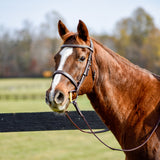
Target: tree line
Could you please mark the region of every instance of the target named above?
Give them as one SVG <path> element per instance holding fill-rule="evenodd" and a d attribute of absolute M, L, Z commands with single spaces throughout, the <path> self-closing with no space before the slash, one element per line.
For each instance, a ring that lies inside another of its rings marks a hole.
<path fill-rule="evenodd" d="M 63 17 L 57 12 L 51 12 L 46 15 L 45 20 L 39 27 L 35 28 L 32 25 L 29 21 L 25 21 L 23 28 L 12 33 L 1 26 L 0 27 L 1 32 L 0 37 L 0 77 L 10 77 L 35 76 L 41 76 L 43 71 L 48 70 L 54 71 L 54 64 L 53 55 L 58 51 L 61 41 L 57 36 L 57 23 L 60 18 L 64 21 Z M 154 20 L 150 14 L 146 12 L 143 8 L 137 8 L 130 17 L 122 19 L 116 24 L 113 35 L 107 34 L 95 35 L 92 32 L 92 37 L 94 37 L 102 43 L 128 59 L 134 63 L 155 73 L 160 74 L 160 29 L 154 25 Z"/>

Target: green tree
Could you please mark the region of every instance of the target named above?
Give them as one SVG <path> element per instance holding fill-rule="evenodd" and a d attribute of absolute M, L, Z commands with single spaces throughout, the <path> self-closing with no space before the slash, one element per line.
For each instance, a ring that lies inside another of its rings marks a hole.
<path fill-rule="evenodd" d="M 146 62 L 146 67 L 149 68 L 151 69 L 149 70 L 156 72 L 156 73 L 160 73 L 160 30 L 156 28 L 155 29 L 151 31 L 147 38 L 145 40 L 143 46 L 141 50 L 142 54 L 145 56 Z"/>
<path fill-rule="evenodd" d="M 148 39 L 153 38 L 151 35 L 153 34 L 156 27 L 155 27 L 153 19 L 144 9 L 140 8 L 137 8 L 133 13 L 131 17 L 123 19 L 117 23 L 115 33 L 116 41 L 115 45 L 120 55 L 124 56 L 133 62 L 143 67 L 148 67 L 146 68 L 151 69 L 150 67 L 151 65 L 155 66 L 153 65 L 154 59 L 153 61 L 146 57 L 147 54 L 148 58 L 150 53 L 146 50 L 145 51 L 145 46 L 148 46 L 149 48 L 149 44 Z M 154 52 L 152 56 L 158 54 Z M 155 48 L 153 46 L 153 44 L 151 48 Z M 142 52 L 143 50 L 143 54 Z"/>

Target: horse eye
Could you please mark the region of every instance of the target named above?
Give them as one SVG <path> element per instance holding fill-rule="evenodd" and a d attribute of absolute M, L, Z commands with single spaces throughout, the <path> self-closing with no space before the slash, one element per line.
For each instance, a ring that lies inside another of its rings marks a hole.
<path fill-rule="evenodd" d="M 82 57 L 80 57 L 79 61 L 82 62 L 86 59 L 85 58 L 83 55 Z"/>

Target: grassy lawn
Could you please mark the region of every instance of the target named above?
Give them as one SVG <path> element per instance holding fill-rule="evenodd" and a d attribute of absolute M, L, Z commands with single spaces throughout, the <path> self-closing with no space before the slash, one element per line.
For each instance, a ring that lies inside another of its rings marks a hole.
<path fill-rule="evenodd" d="M 0 95 L 11 95 L 11 94 L 15 95 L 19 95 L 19 94 L 23 95 L 38 94 L 38 95 L 40 94 L 45 95 L 46 88 L 47 89 L 48 89 L 51 83 L 51 80 L 49 79 L 40 79 L 34 78 L 36 79 L 25 78 L 27 79 L 23 78 L 25 79 L 0 79 Z"/>
<path fill-rule="evenodd" d="M 111 160 L 109 159 L 116 160 L 122 160 L 123 158 L 123 154 L 119 152 L 111 151 L 107 149 L 101 144 L 92 136 L 91 135 L 83 134 L 78 131 L 53 131 L 47 132 L 49 131 L 45 132 L 34 132 L 12 133 L 6 133 L 0 134 L 0 147 L 1 151 L 0 158 L 2 160 L 44 160 L 70 160 L 74 159 L 79 160 Z M 108 142 L 108 144 L 114 145 L 116 147 L 118 146 L 113 138 L 112 134 L 108 132 L 104 134 L 100 135 Z"/>
<path fill-rule="evenodd" d="M 73 160 L 71 159 L 80 160 L 111 160 L 120 160 L 124 159 L 124 154 L 120 152 L 112 151 L 106 148 L 95 139 L 92 135 L 88 135 L 77 131 L 45 131 L 41 132 L 24 132 L 4 133 L 0 133 L 0 160 L 62 160 Z M 9 94 L 20 94 L 24 93 L 26 94 L 37 93 L 41 93 L 45 95 L 45 92 L 48 88 L 51 82 L 49 79 L 4 79 L 0 80 L 0 94 L 6 93 Z M 30 100 L 29 99 L 25 100 L 0 100 L 0 113 L 17 112 L 36 112 L 51 111 L 49 107 L 45 103 L 43 97 L 42 99 Z M 119 147 L 111 132 L 100 134 L 100 135 L 108 144 L 114 147 Z M 79 105 L 82 110 L 92 110 L 90 103 L 85 96 L 79 97 Z M 68 109 L 73 110 L 72 105 Z"/>

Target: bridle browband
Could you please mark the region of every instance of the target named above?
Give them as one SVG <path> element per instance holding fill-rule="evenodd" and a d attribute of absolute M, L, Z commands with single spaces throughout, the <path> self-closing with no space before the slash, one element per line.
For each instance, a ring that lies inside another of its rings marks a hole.
<path fill-rule="evenodd" d="M 75 90 L 69 92 L 70 96 L 70 101 L 74 106 L 77 112 L 81 117 L 83 119 L 87 126 L 90 131 L 88 132 L 83 130 L 76 125 L 73 121 L 68 114 L 68 111 L 65 112 L 65 113 L 67 117 L 71 122 L 74 126 L 82 132 L 92 134 L 103 144 L 108 148 L 112 150 L 118 151 L 129 152 L 134 151 L 140 148 L 146 144 L 158 127 L 160 123 L 160 116 L 156 124 L 152 130 L 150 134 L 144 142 L 138 146 L 130 149 L 117 149 L 109 146 L 100 139 L 96 134 L 96 133 L 100 133 L 108 131 L 108 129 L 105 129 L 101 131 L 94 132 L 88 123 L 85 117 L 82 113 L 78 107 L 77 100 L 76 102 L 78 95 L 79 89 L 85 78 L 88 74 L 90 67 L 92 63 L 92 54 L 94 50 L 93 49 L 93 43 L 91 39 L 90 40 L 90 46 L 85 45 L 71 44 L 63 44 L 61 47 L 61 49 L 66 47 L 77 48 L 86 48 L 90 50 L 90 51 L 87 62 L 84 72 L 79 82 L 76 82 L 72 76 L 66 72 L 62 70 L 58 70 L 53 73 L 53 79 L 56 74 L 61 74 L 66 77 L 66 78 L 70 80 L 71 83 L 75 86 Z M 74 92 L 76 93 L 76 97 L 73 101 L 72 98 L 72 93 Z M 95 74 L 94 71 L 93 74 Z M 93 79 L 94 81 L 94 76 Z"/>

